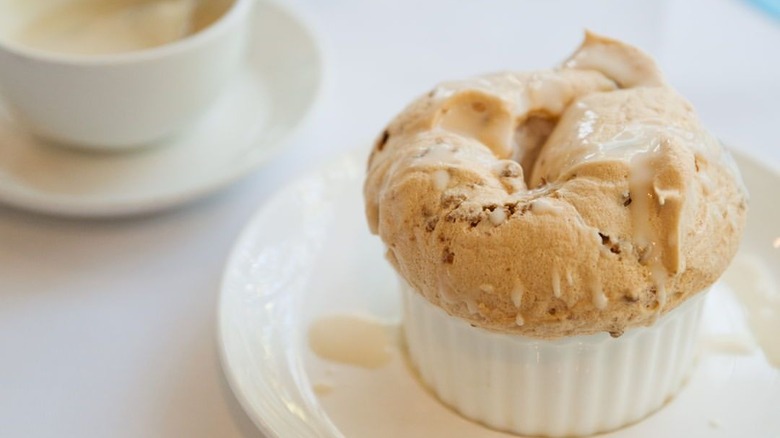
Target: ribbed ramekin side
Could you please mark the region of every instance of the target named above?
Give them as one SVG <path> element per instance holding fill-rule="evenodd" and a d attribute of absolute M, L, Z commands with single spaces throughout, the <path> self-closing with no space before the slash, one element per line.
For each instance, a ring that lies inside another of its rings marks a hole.
<path fill-rule="evenodd" d="M 405 314 L 404 331 L 411 361 L 422 379 L 442 401 L 466 417 L 497 429 L 528 435 L 551 436 L 587 435 L 615 429 L 639 420 L 658 409 L 679 390 L 693 362 L 694 346 L 704 294 L 693 298 L 656 322 L 652 327 L 633 329 L 618 338 L 600 334 L 548 341 L 492 332 L 472 326 L 467 322 L 451 316 L 425 299 L 402 281 Z"/>

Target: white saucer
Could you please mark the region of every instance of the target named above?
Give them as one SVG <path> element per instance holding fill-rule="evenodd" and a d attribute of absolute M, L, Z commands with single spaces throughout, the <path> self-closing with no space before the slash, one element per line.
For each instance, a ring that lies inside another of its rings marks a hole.
<path fill-rule="evenodd" d="M 26 209 L 57 215 L 103 217 L 143 213 L 175 206 L 213 192 L 255 169 L 283 147 L 310 112 L 322 88 L 324 60 L 316 39 L 303 21 L 293 12 L 279 4 L 264 1 L 258 3 L 254 12 L 250 47 L 246 64 L 236 79 L 210 110 L 186 132 L 175 138 L 143 150 L 114 153 L 83 152 L 49 145 L 31 136 L 13 122 L 0 101 L 0 202 Z"/>
<path fill-rule="evenodd" d="M 281 191 L 259 211 L 238 240 L 225 271 L 219 311 L 219 324 L 223 368 L 241 405 L 267 437 L 311 437 L 432 438 L 459 437 L 482 438 L 512 437 L 468 421 L 444 407 L 418 384 L 396 347 L 389 365 L 371 370 L 326 362 L 310 353 L 306 339 L 309 323 L 327 314 L 361 314 L 396 323 L 400 315 L 395 278 L 382 256 L 384 252 L 378 237 L 369 235 L 364 217 L 361 191 L 365 159 L 349 156 Z M 668 405 L 641 422 L 604 436 L 613 438 L 775 436 L 780 430 L 780 369 L 772 368 L 759 348 L 738 340 L 751 339 L 740 308 L 728 286 L 718 283 L 710 293 L 704 315 L 704 334 L 700 359 L 689 383 Z M 761 257 L 775 283 L 780 285 L 780 250 L 772 247 L 780 235 L 780 209 L 772 189 L 780 183 L 780 173 L 737 154 L 736 158 L 752 193 L 750 216 L 742 251 Z M 317 397 L 313 386 L 323 393 Z"/>

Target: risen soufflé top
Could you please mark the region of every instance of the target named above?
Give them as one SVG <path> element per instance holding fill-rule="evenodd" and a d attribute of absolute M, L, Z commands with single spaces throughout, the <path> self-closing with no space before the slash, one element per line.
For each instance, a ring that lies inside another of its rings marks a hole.
<path fill-rule="evenodd" d="M 370 158 L 364 190 L 368 223 L 387 246 L 387 258 L 402 278 L 434 305 L 481 328 L 545 339 L 607 331 L 617 337 L 630 327 L 648 325 L 683 301 L 708 288 L 723 273 L 738 247 L 747 212 L 747 195 L 735 165 L 718 140 L 703 129 L 690 103 L 669 87 L 651 57 L 624 43 L 589 33 L 575 53 L 554 70 L 493 74 L 442 84 L 407 106 L 377 139 Z"/>

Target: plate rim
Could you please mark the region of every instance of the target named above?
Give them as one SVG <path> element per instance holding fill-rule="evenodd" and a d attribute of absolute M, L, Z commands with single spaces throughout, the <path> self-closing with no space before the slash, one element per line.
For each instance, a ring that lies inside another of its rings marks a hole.
<path fill-rule="evenodd" d="M 225 303 L 230 273 L 239 259 L 241 251 L 248 243 L 247 239 L 256 233 L 257 225 L 270 209 L 274 202 L 288 192 L 310 179 L 312 175 L 302 175 L 285 185 L 277 189 L 271 197 L 258 207 L 242 229 L 232 246 L 222 273 L 216 311 L 217 315 L 216 326 L 220 365 L 233 394 L 246 414 L 261 432 L 269 438 L 281 438 L 274 433 L 264 419 L 261 414 L 252 410 L 242 387 L 238 384 L 235 371 L 226 347 L 226 326 Z M 734 148 L 726 148 L 727 152 L 739 162 L 745 162 L 750 166 L 764 169 L 775 178 L 780 179 L 780 167 L 770 161 L 764 162 L 744 151 Z M 363 149 L 353 149 L 341 155 L 336 159 L 316 168 L 314 175 L 321 175 L 336 163 L 346 159 L 356 160 L 363 156 Z M 741 174 L 745 169 L 739 168 Z"/>
<path fill-rule="evenodd" d="M 242 251 L 249 242 L 249 238 L 257 234 L 258 224 L 265 215 L 272 213 L 274 204 L 290 192 L 310 181 L 316 177 L 325 175 L 329 169 L 333 169 L 346 161 L 352 162 L 359 161 L 361 157 L 367 157 L 362 149 L 353 149 L 327 161 L 315 168 L 312 174 L 302 174 L 275 190 L 272 195 L 256 208 L 238 234 L 231 247 L 225 262 L 220 279 L 217 299 L 215 328 L 219 362 L 224 376 L 232 393 L 245 413 L 262 434 L 268 438 L 281 438 L 261 415 L 251 408 L 251 404 L 238 381 L 238 373 L 233 371 L 234 367 L 232 360 L 227 351 L 226 344 L 227 321 L 225 317 L 226 296 L 231 278 L 231 273 L 238 262 L 242 257 Z M 339 432 L 330 438 L 344 438 Z M 335 427 L 332 423 L 327 426 Z"/>

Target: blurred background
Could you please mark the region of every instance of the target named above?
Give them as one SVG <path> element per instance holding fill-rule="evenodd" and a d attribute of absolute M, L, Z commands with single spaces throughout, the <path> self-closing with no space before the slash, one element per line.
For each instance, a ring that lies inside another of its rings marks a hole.
<path fill-rule="evenodd" d="M 498 70 L 550 68 L 563 59 L 580 43 L 585 28 L 633 43 L 655 56 L 672 84 L 695 105 L 707 126 L 733 147 L 749 146 L 769 153 L 777 164 L 780 160 L 773 129 L 780 120 L 780 16 L 772 16 L 771 9 L 780 3 L 775 0 L 764 0 L 765 8 L 746 0 L 643 0 L 628 2 L 616 0 L 524 0 L 500 0 L 457 2 L 436 1 L 416 2 L 381 0 L 367 2 L 340 0 L 322 2 L 296 1 L 317 20 L 330 50 L 333 84 L 328 113 L 320 116 L 340 126 L 341 139 L 354 147 L 379 132 L 381 126 L 413 96 L 423 93 L 439 81 Z"/>

